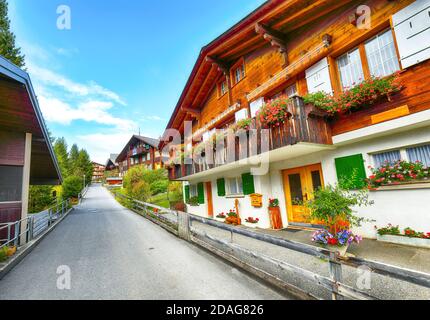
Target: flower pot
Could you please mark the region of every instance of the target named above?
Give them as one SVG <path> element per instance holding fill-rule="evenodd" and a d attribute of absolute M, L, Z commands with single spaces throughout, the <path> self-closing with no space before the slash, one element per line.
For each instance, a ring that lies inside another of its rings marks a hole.
<path fill-rule="evenodd" d="M 227 217 L 225 220 L 226 223 L 229 224 L 236 225 L 240 225 L 241 223 L 240 224 L 240 219 L 237 217 L 236 217 L 230 216 L 232 217 Z"/>
<path fill-rule="evenodd" d="M 409 246 L 425 248 L 430 248 L 430 239 L 418 238 L 414 238 L 398 235 L 381 235 L 377 234 L 377 240 L 383 242 L 398 244 Z"/>
<path fill-rule="evenodd" d="M 334 246 L 328 245 L 324 247 L 330 251 L 334 252 L 338 252 L 340 256 L 345 257 L 347 255 L 347 251 L 349 247 L 349 245 L 339 246 Z"/>
<path fill-rule="evenodd" d="M 283 229 L 282 219 L 281 217 L 280 208 L 278 207 L 269 207 L 269 215 L 272 229 L 279 230 L 279 229 Z"/>
<path fill-rule="evenodd" d="M 13 247 L 9 247 L 6 252 L 6 255 L 9 257 L 13 256 L 16 253 L 17 249 L 15 246 Z"/>

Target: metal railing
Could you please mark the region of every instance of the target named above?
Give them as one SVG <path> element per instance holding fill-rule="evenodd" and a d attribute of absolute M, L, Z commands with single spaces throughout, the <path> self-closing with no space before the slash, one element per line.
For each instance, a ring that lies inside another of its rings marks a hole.
<path fill-rule="evenodd" d="M 204 247 L 222 256 L 229 256 L 228 252 L 239 252 L 243 255 L 260 262 L 269 264 L 283 271 L 292 273 L 299 277 L 313 282 L 331 292 L 333 300 L 341 300 L 345 298 L 364 300 L 378 299 L 366 292 L 347 285 L 343 282 L 342 271 L 343 266 L 358 268 L 364 266 L 374 273 L 428 288 L 430 288 L 430 274 L 356 257 L 345 257 L 327 249 L 301 243 L 239 227 L 235 227 L 218 221 L 182 212 L 176 211 L 135 200 L 129 197 L 116 193 L 118 197 L 131 201 L 138 210 L 151 211 L 161 225 L 163 222 L 176 223 L 176 229 L 180 232 L 174 232 L 180 237 Z M 320 258 L 327 263 L 330 276 L 327 277 L 297 266 L 250 250 L 226 240 L 215 237 L 192 226 L 193 221 L 230 232 L 233 241 L 233 234 L 237 234 L 311 256 Z M 176 217 L 175 221 L 165 218 L 168 213 Z M 223 248 L 222 252 L 209 243 L 215 243 Z M 256 273 L 268 274 L 256 268 Z M 234 257 L 235 263 L 239 260 Z M 159 212 L 154 214 L 154 209 Z"/>
<path fill-rule="evenodd" d="M 4 247 L 14 245 L 12 246 L 19 247 L 24 242 L 26 243 L 39 237 L 50 227 L 60 221 L 72 206 L 70 198 L 60 203 L 58 203 L 47 209 L 37 214 L 30 214 L 27 218 L 16 221 L 0 224 L 0 234 L 6 233 L 6 239 L 0 239 L 0 250 Z M 78 204 L 80 204 L 88 191 L 88 185 L 78 195 Z M 7 232 L 1 232 L 5 230 Z"/>
<path fill-rule="evenodd" d="M 31 214 L 24 219 L 12 222 L 0 224 L 0 231 L 7 230 L 7 239 L 0 239 L 0 249 L 6 246 L 12 245 L 18 247 L 23 244 L 22 242 L 26 243 L 40 236 L 51 226 L 60 220 L 71 207 L 70 200 L 65 200 L 44 211 L 37 214 Z"/>

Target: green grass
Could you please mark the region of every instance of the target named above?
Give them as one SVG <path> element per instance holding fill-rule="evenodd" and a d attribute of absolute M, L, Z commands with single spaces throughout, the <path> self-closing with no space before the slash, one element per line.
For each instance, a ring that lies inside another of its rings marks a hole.
<path fill-rule="evenodd" d="M 168 208 L 170 207 L 170 202 L 168 198 L 167 193 L 162 193 L 164 194 L 159 194 L 154 196 L 151 198 L 150 198 L 148 202 L 157 206 Z"/>

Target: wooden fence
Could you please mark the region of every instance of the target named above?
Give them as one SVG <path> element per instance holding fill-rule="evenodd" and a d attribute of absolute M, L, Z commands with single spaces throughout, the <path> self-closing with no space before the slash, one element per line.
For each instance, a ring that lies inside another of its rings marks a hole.
<path fill-rule="evenodd" d="M 347 285 L 343 282 L 342 267 L 347 266 L 357 268 L 365 266 L 373 273 L 425 287 L 430 289 L 430 274 L 356 257 L 343 257 L 332 251 L 326 249 L 297 242 L 254 231 L 244 228 L 240 228 L 216 221 L 187 213 L 174 211 L 132 199 L 123 195 L 115 194 L 133 203 L 133 209 L 143 212 L 145 216 L 150 216 L 152 221 L 162 225 L 168 220 L 169 224 L 176 224 L 173 233 L 188 241 L 193 242 L 219 255 L 274 284 L 300 293 L 304 296 L 313 296 L 310 293 L 284 283 L 274 275 L 262 270 L 228 254 L 228 252 L 238 252 L 241 256 L 245 256 L 292 273 L 298 277 L 312 281 L 330 292 L 333 300 L 352 299 L 367 300 L 378 299 L 368 293 Z M 297 266 L 250 250 L 228 241 L 214 237 L 192 225 L 193 221 L 223 230 L 228 231 L 232 234 L 237 234 L 285 248 L 297 252 L 326 260 L 330 276 L 327 277 Z M 170 214 L 177 217 L 174 221 L 164 218 L 162 214 Z M 215 243 L 224 250 L 221 251 L 210 243 Z"/>

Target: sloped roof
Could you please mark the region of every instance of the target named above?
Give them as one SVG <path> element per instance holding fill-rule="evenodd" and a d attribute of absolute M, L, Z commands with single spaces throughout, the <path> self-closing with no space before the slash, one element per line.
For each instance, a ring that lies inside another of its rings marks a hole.
<path fill-rule="evenodd" d="M 0 55 L 0 129 L 7 131 L 32 134 L 31 162 L 30 173 L 30 184 L 35 185 L 43 185 L 60 184 L 62 180 L 61 174 L 45 123 L 28 73 L 24 71 Z"/>
<path fill-rule="evenodd" d="M 158 150 L 158 146 L 160 142 L 158 139 L 151 138 L 137 135 L 133 135 L 129 141 L 125 146 L 121 152 L 117 157 L 115 160 L 116 162 L 117 163 L 121 161 L 126 157 L 129 146 L 141 141 L 145 143 Z"/>

